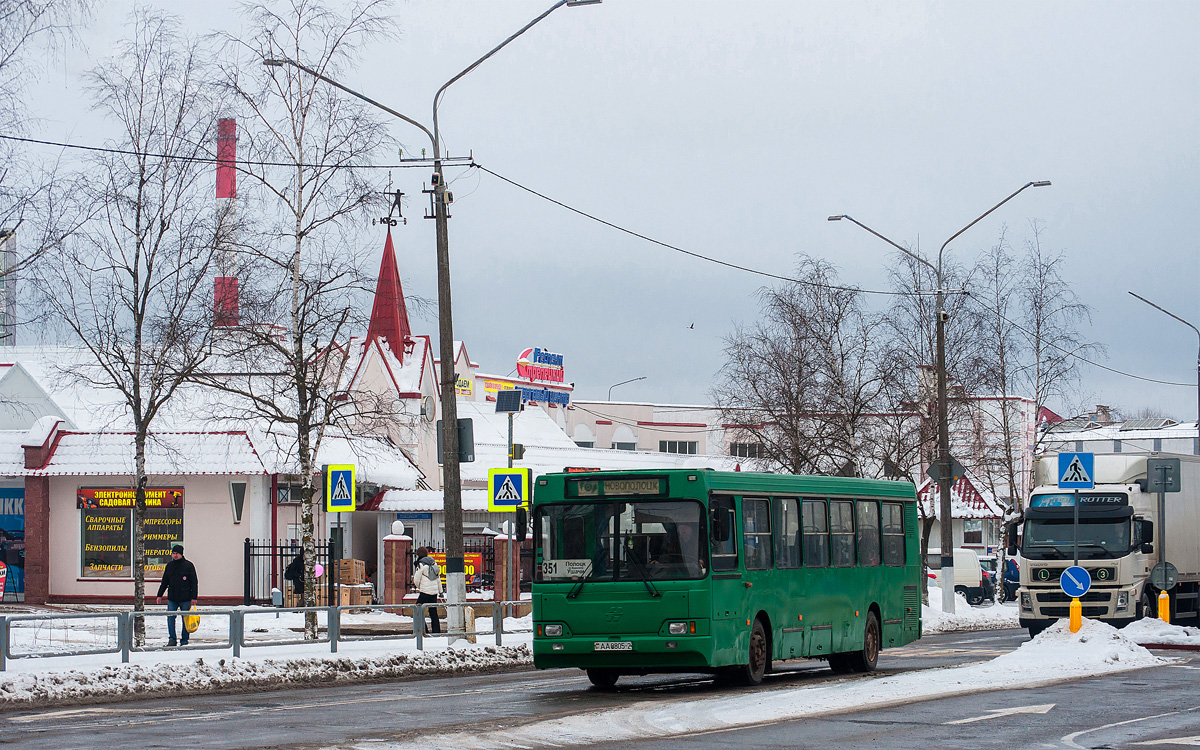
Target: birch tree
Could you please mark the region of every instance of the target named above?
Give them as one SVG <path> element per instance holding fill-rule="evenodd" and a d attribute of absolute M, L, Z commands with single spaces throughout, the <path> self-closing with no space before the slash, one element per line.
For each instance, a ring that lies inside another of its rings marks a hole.
<path fill-rule="evenodd" d="M 81 199 L 88 210 L 88 220 L 37 266 L 42 302 L 90 354 L 90 361 L 71 374 L 93 388 L 118 392 L 133 428 L 136 497 L 133 512 L 132 557 L 135 611 L 145 610 L 144 530 L 147 444 L 153 427 L 180 389 L 210 355 L 210 269 L 217 249 L 223 246 L 233 230 L 230 212 L 210 199 L 213 107 L 199 45 L 181 36 L 174 18 L 141 9 L 130 17 L 131 38 L 118 44 L 115 55 L 97 66 L 88 76 L 95 111 L 118 126 L 121 135 L 108 145 L 119 152 L 98 156 L 87 171 Z M 144 621 L 136 618 L 138 643 L 144 640 Z"/>
<path fill-rule="evenodd" d="M 286 450 L 304 483 L 301 524 L 305 557 L 304 604 L 311 607 L 315 594 L 315 495 L 318 451 L 329 427 L 349 418 L 356 405 L 340 388 L 347 355 L 337 344 L 356 321 L 353 294 L 365 287 L 362 260 L 353 243 L 356 222 L 361 222 L 383 188 L 365 170 L 389 140 L 384 126 L 365 105 L 292 66 L 264 67 L 263 60 L 291 59 L 332 78 L 353 66 L 363 45 L 391 31 L 384 0 L 354 2 L 335 10 L 316 0 L 290 0 L 286 2 L 244 5 L 247 32 L 242 39 L 225 37 L 229 58 L 243 60 L 245 68 L 226 67 L 220 79 L 228 101 L 238 109 L 246 124 L 239 145 L 248 160 L 239 164 L 240 178 L 262 222 L 253 238 L 242 243 L 243 264 L 247 268 L 242 305 L 249 316 L 242 328 L 242 345 L 237 354 L 251 365 L 277 373 L 268 379 L 226 380 L 212 384 L 237 394 L 248 413 L 267 421 L 277 435 L 286 435 Z M 317 637 L 315 616 L 306 618 L 306 637 Z"/>

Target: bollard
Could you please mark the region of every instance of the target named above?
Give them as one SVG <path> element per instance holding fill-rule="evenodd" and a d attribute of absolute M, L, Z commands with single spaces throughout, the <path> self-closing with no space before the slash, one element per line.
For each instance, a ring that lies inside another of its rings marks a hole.
<path fill-rule="evenodd" d="M 1158 615 L 1159 619 L 1168 624 L 1170 623 L 1170 605 L 1169 594 L 1165 591 L 1161 591 L 1158 598 Z"/>
<path fill-rule="evenodd" d="M 120 612 L 118 615 L 118 639 L 121 650 L 122 663 L 129 663 L 129 657 L 132 638 L 132 615 L 128 612 Z"/>
<path fill-rule="evenodd" d="M 493 625 L 496 643 L 497 647 L 502 645 L 502 634 L 504 610 L 500 603 L 493 604 Z"/>
<path fill-rule="evenodd" d="M 424 605 L 416 603 L 413 607 L 413 630 L 416 640 L 416 646 L 418 651 L 423 650 L 423 637 L 425 624 L 424 613 Z"/>
<path fill-rule="evenodd" d="M 327 612 L 327 632 L 330 641 L 331 653 L 337 653 L 337 646 L 340 635 L 340 612 L 338 606 L 330 606 Z"/>
<path fill-rule="evenodd" d="M 1081 629 L 1082 609 L 1080 599 L 1076 597 L 1072 599 L 1069 610 L 1069 628 L 1071 633 L 1076 633 Z"/>
<path fill-rule="evenodd" d="M 230 611 L 230 639 L 232 647 L 232 656 L 239 659 L 244 637 L 244 614 L 240 609 L 235 609 Z"/>

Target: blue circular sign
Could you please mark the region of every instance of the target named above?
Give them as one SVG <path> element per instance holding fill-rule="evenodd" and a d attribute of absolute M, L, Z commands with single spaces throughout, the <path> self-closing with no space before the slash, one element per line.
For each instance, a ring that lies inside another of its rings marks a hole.
<path fill-rule="evenodd" d="M 1060 578 L 1060 586 L 1065 594 L 1073 598 L 1078 598 L 1083 596 L 1089 591 L 1091 583 L 1091 577 L 1087 570 L 1080 566 L 1072 566 L 1063 571 Z"/>

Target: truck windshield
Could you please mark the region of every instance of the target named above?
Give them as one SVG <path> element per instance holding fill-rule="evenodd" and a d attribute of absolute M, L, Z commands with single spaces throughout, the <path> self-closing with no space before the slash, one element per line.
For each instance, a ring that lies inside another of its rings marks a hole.
<path fill-rule="evenodd" d="M 541 551 L 541 560 L 537 575 L 538 582 L 577 582 L 592 581 L 697 579 L 707 574 L 707 561 L 702 505 L 695 501 L 612 501 L 565 503 L 539 506 L 535 520 L 535 532 Z"/>
<path fill-rule="evenodd" d="M 1128 518 L 1115 519 L 1079 519 L 1079 554 L 1081 559 L 1111 558 L 1128 554 L 1131 548 L 1131 524 Z M 1074 533 L 1073 520 L 1069 518 L 1056 519 L 1028 519 L 1025 524 L 1023 548 L 1024 556 L 1030 559 L 1065 559 L 1073 556 Z"/>

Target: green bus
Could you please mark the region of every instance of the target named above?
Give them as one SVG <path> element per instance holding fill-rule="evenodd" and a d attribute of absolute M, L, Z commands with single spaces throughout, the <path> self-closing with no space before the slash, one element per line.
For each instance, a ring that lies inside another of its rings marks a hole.
<path fill-rule="evenodd" d="M 536 668 L 582 667 L 596 687 L 612 688 L 621 675 L 666 672 L 703 672 L 746 684 L 759 684 L 775 660 L 825 658 L 835 671 L 873 671 L 881 648 L 906 644 L 921 637 L 920 563 L 915 487 L 909 482 L 703 470 L 672 469 L 551 474 L 537 477 L 533 494 L 535 573 L 533 585 L 534 661 Z"/>

